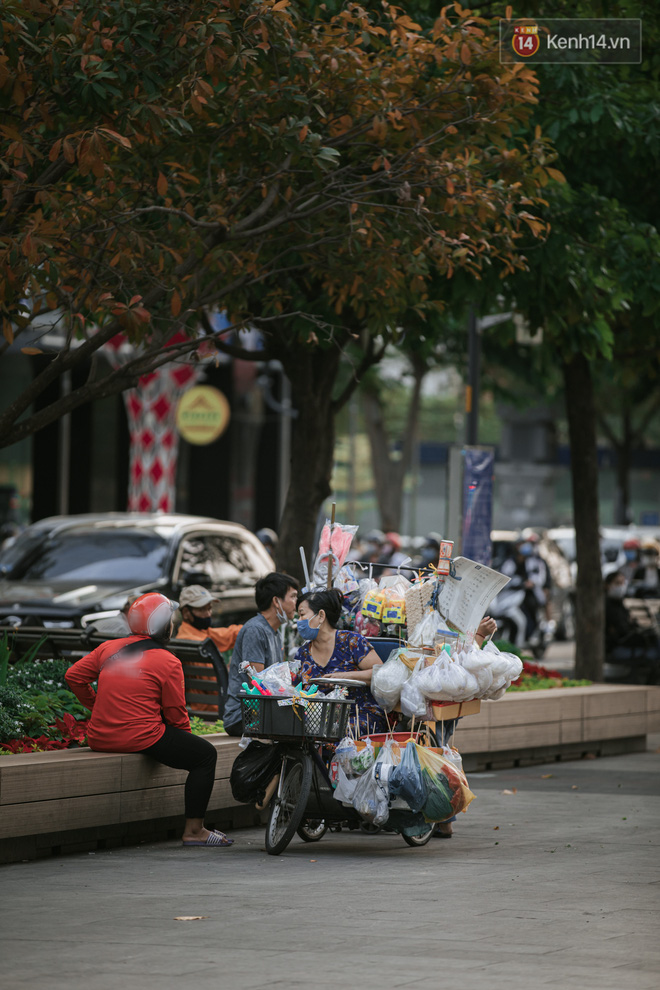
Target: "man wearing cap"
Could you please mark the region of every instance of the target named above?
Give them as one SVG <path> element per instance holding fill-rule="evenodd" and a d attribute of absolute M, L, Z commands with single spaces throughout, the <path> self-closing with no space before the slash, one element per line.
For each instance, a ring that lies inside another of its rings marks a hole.
<path fill-rule="evenodd" d="M 207 589 L 200 585 L 191 585 L 183 589 L 180 596 L 180 608 L 183 621 L 177 630 L 176 639 L 200 641 L 210 638 L 221 653 L 234 647 L 241 625 L 232 625 L 225 627 L 211 626 L 213 601 L 219 601 Z"/>

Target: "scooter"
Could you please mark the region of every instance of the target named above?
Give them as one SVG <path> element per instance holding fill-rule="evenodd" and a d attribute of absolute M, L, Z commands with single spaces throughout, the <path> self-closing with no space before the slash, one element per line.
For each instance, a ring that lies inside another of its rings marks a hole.
<path fill-rule="evenodd" d="M 542 617 L 541 609 L 537 607 L 534 625 L 531 634 L 527 637 L 527 615 L 522 608 L 526 593 L 525 588 L 508 586 L 498 594 L 489 607 L 489 613 L 498 623 L 498 638 L 506 639 L 520 649 L 528 649 L 537 661 L 543 658 L 547 647 L 554 637 L 555 623 Z"/>

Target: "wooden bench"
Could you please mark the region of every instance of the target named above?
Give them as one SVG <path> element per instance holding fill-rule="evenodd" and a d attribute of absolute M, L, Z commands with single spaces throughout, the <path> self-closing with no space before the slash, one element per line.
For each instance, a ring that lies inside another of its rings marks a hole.
<path fill-rule="evenodd" d="M 183 667 L 187 707 L 190 715 L 213 722 L 223 717 L 228 685 L 227 663 L 212 640 L 196 641 L 173 639 L 166 646 L 181 662 Z M 39 659 L 62 659 L 74 662 L 108 639 L 86 630 L 21 626 L 13 632 L 12 645 L 12 656 L 17 661 L 28 654 Z"/>
<path fill-rule="evenodd" d="M 660 599 L 642 598 L 632 597 L 624 599 L 624 604 L 633 620 L 642 628 L 655 628 L 657 631 L 660 623 Z"/>

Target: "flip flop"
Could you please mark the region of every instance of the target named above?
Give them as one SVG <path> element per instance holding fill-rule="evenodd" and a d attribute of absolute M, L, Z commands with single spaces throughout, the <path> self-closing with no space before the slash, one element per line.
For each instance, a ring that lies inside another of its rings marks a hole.
<path fill-rule="evenodd" d="M 183 846 L 220 847 L 226 847 L 232 845 L 234 841 L 221 832 L 212 830 L 206 840 L 187 840 L 182 842 Z"/>

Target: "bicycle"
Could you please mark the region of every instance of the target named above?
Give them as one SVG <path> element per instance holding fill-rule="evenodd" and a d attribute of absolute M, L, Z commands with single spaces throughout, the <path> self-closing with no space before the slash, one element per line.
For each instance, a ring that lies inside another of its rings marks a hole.
<path fill-rule="evenodd" d="M 270 802 L 265 837 L 266 851 L 271 855 L 278 855 L 284 851 L 296 834 L 306 842 L 318 842 L 329 829 L 340 830 L 344 827 L 370 833 L 385 831 L 401 834 L 405 842 L 412 847 L 424 846 L 430 839 L 434 828 L 433 822 L 419 835 L 405 833 L 401 827 L 386 825 L 380 828 L 371 826 L 352 808 L 344 806 L 336 800 L 328 768 L 321 754 L 323 745 L 337 743 L 345 736 L 349 712 L 355 702 L 342 698 L 294 699 L 247 695 L 241 696 L 244 733 L 249 736 L 276 741 L 282 746 L 282 763 L 277 788 Z M 342 684 L 350 688 L 351 684 L 342 679 Z"/>

